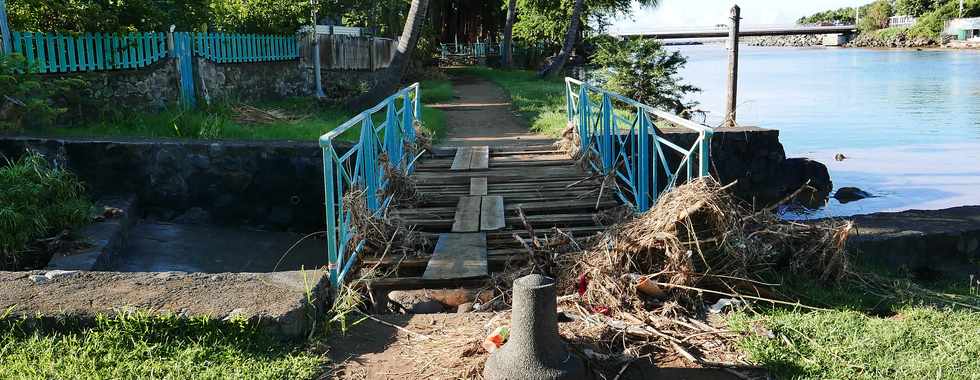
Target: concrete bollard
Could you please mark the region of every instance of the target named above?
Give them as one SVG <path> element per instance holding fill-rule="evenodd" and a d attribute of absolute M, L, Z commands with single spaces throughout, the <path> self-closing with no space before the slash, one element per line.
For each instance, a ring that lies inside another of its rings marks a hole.
<path fill-rule="evenodd" d="M 492 354 L 486 363 L 483 375 L 486 380 L 502 380 L 531 379 L 540 380 L 591 379 L 582 360 L 570 352 L 558 334 L 556 293 L 554 279 L 537 274 L 533 274 L 514 281 L 512 317 L 509 340 L 503 347 Z"/>

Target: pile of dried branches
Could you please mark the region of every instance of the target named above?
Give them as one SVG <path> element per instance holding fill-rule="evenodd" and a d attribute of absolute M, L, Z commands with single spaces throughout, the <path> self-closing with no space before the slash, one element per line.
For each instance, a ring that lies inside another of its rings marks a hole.
<path fill-rule="evenodd" d="M 381 152 L 378 159 L 382 169 L 386 185 L 378 194 L 381 199 L 392 198 L 392 205 L 398 205 L 408 207 L 413 207 L 419 204 L 423 199 L 423 194 L 417 190 L 416 181 L 408 174 L 401 169 L 392 165 L 387 155 Z M 409 157 L 403 157 L 403 159 L 412 159 Z"/>
<path fill-rule="evenodd" d="M 564 254 L 556 255 L 530 248 L 531 256 L 553 261 L 543 264 L 534 259 L 530 269 L 557 277 L 566 314 L 577 318 L 575 340 L 588 350 L 585 354 L 597 360 L 633 360 L 644 356 L 674 354 L 701 365 L 734 365 L 738 355 L 732 344 L 733 333 L 704 322 L 705 302 L 720 298 L 794 304 L 791 297 L 779 293 L 775 285 L 767 282 L 787 274 L 828 282 L 839 281 L 850 274 L 844 244 L 851 227 L 850 223 L 831 221 L 809 224 L 785 221 L 767 210 L 754 212 L 745 207 L 714 180 L 706 178 L 693 181 L 664 194 L 650 211 L 613 226 L 586 249 L 557 248 Z"/>
<path fill-rule="evenodd" d="M 353 250 L 361 241 L 365 242 L 365 252 L 381 256 L 392 255 L 414 255 L 418 252 L 424 252 L 431 244 L 431 239 L 406 224 L 400 219 L 383 212 L 379 214 L 371 210 L 367 205 L 365 191 L 359 188 L 353 188 L 343 196 L 344 209 L 349 213 L 352 236 L 349 240 L 348 250 Z"/>

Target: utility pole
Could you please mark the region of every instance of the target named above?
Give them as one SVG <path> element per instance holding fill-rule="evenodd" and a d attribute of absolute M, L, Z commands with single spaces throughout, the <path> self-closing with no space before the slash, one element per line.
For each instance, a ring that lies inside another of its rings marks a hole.
<path fill-rule="evenodd" d="M 321 68 L 321 57 L 319 37 L 317 29 L 317 12 L 318 0 L 310 0 L 311 6 L 313 49 L 314 66 L 316 87 L 316 97 L 319 99 L 325 98 L 325 94 L 322 87 Z"/>
<path fill-rule="evenodd" d="M 729 51 L 728 79 L 726 117 L 724 126 L 736 126 L 736 121 L 737 84 L 738 68 L 739 37 L 740 13 L 740 6 L 734 5 L 731 10 L 728 47 Z"/>
<path fill-rule="evenodd" d="M 10 54 L 13 48 L 10 28 L 7 16 L 5 0 L 0 0 L 0 44 L 2 48 L 1 52 L 5 54 Z"/>

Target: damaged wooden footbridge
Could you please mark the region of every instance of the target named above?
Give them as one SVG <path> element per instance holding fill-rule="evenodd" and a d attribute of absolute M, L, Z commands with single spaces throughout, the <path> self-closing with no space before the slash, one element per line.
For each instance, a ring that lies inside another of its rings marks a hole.
<path fill-rule="evenodd" d="M 525 244 L 532 234 L 540 237 L 554 233 L 553 227 L 574 239 L 586 239 L 604 230 L 604 215 L 614 212 L 642 212 L 653 206 L 662 192 L 688 180 L 709 175 L 709 153 L 713 129 L 583 82 L 566 77 L 565 86 L 571 153 L 551 145 L 471 146 L 418 149 L 422 109 L 419 83 L 405 88 L 320 138 L 324 163 L 327 245 L 331 286 L 336 289 L 355 280 L 373 290 L 473 287 L 483 287 L 495 273 L 514 265 L 524 266 L 530 257 Z M 421 249 L 397 250 L 388 242 L 368 241 L 372 235 L 356 222 L 359 203 L 377 220 L 397 220 L 400 225 L 422 237 Z M 407 176 L 418 192 L 414 202 L 399 202 L 389 189 L 398 180 L 392 176 Z M 667 139 L 664 131 L 684 131 L 684 139 Z M 355 144 L 342 143 L 341 137 L 360 132 Z"/>

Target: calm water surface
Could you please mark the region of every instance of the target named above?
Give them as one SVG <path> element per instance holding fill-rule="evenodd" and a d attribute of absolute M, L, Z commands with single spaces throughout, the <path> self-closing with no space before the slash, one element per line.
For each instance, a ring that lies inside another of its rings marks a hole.
<path fill-rule="evenodd" d="M 936 209 L 956 206 L 980 204 L 980 51 L 932 51 L 817 48 L 775 48 L 741 47 L 738 110 L 738 123 L 779 130 L 781 140 L 789 157 L 810 157 L 829 166 L 835 188 L 854 185 L 880 197 L 845 204 L 833 200 L 812 216 L 817 217 L 915 209 Z M 702 88 L 703 92 L 693 96 L 709 114 L 708 125 L 719 125 L 724 112 L 727 53 L 722 45 L 673 47 L 689 57 L 689 62 L 682 74 L 687 81 Z M 838 152 L 850 158 L 839 163 L 833 159 Z"/>

